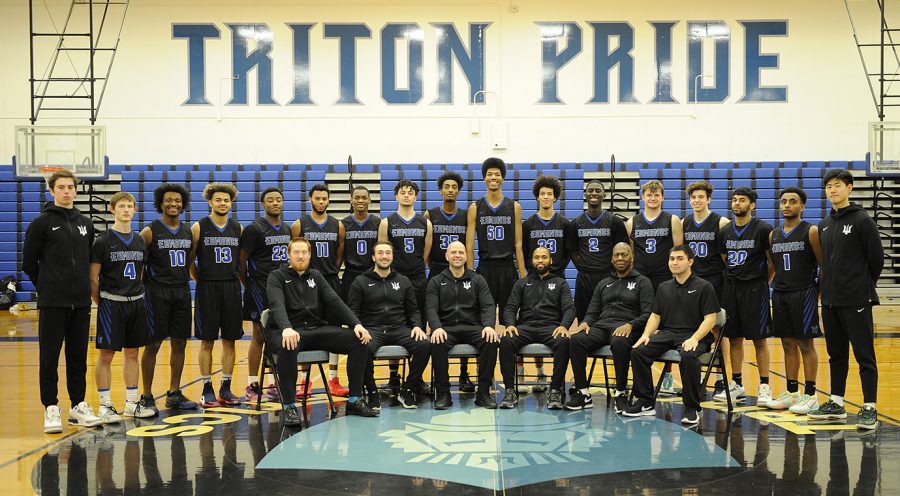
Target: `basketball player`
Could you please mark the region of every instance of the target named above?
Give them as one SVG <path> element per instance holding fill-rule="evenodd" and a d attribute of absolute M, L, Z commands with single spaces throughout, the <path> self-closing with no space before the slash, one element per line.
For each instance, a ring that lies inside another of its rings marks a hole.
<path fill-rule="evenodd" d="M 527 274 L 525 258 L 523 254 L 522 221 L 522 210 L 519 203 L 503 195 L 502 187 L 507 170 L 506 165 L 502 159 L 492 157 L 485 160 L 482 165 L 482 174 L 487 190 L 485 196 L 469 206 L 467 216 L 468 225 L 466 237 L 467 259 L 469 268 L 475 268 L 475 253 L 476 237 L 478 242 L 478 263 L 476 272 L 484 277 L 501 316 L 506 307 L 512 287 L 520 277 L 524 278 Z M 517 372 L 521 377 L 524 373 L 523 368 L 519 366 Z M 528 389 L 521 380 L 523 391 Z"/>
<path fill-rule="evenodd" d="M 663 210 L 664 190 L 662 183 L 656 180 L 650 180 L 642 186 L 641 195 L 645 210 L 626 221 L 626 227 L 634 253 L 634 269 L 650 279 L 655 291 L 661 283 L 672 278 L 668 265 L 669 251 L 675 246 L 683 244 L 682 223 L 678 217 Z M 675 394 L 674 383 L 670 364 L 666 364 L 661 394 Z"/>
<path fill-rule="evenodd" d="M 683 219 L 683 230 L 684 242 L 690 246 L 695 256 L 692 268 L 692 273 L 710 282 L 715 290 L 717 301 L 722 301 L 722 291 L 724 283 L 724 263 L 719 252 L 719 247 L 716 241 L 719 231 L 730 223 L 728 219 L 709 209 L 713 193 L 713 186 L 707 181 L 697 181 L 688 185 L 686 191 L 693 214 Z M 719 379 L 715 384 L 716 393 L 725 389 L 724 376 L 719 372 Z M 728 353 L 727 341 L 722 341 L 724 355 Z M 714 327 L 713 332 L 714 336 L 718 336 L 719 329 Z"/>
<path fill-rule="evenodd" d="M 144 299 L 143 272 L 146 254 L 146 246 L 143 238 L 132 231 L 131 223 L 135 210 L 135 198 L 129 193 L 119 191 L 110 198 L 110 209 L 115 219 L 112 227 L 97 238 L 92 247 L 90 268 L 91 274 L 92 298 L 98 307 L 96 344 L 99 354 L 95 371 L 95 378 L 100 399 L 99 416 L 105 424 L 119 423 L 121 418 L 110 397 L 111 375 L 110 364 L 116 352 L 124 350 L 124 382 L 126 389 L 125 416 L 143 418 L 154 416 L 155 412 L 139 401 L 138 388 L 138 349 L 150 342 L 146 305 Z"/>
<path fill-rule="evenodd" d="M 425 213 L 425 218 L 432 223 L 433 233 L 432 249 L 429 258 L 429 280 L 449 267 L 446 254 L 450 244 L 457 241 L 465 243 L 468 221 L 467 216 L 460 214 L 457 204 L 457 199 L 464 184 L 460 173 L 449 171 L 442 174 L 437 181 L 438 187 L 443 201 L 441 206 L 430 209 Z M 468 358 L 461 358 L 460 363 L 460 375 L 459 382 L 460 392 L 469 393 L 475 392 L 475 387 L 469 378 L 467 368 Z"/>
<path fill-rule="evenodd" d="M 22 253 L 22 269 L 38 290 L 39 326 L 38 340 L 40 360 L 39 373 L 40 396 L 44 409 L 44 433 L 62 433 L 61 413 L 58 404 L 58 368 L 60 352 L 65 342 L 66 370 L 66 384 L 72 405 L 67 423 L 89 427 L 102 423 L 85 400 L 87 361 L 91 306 L 90 260 L 95 231 L 91 220 L 74 207 L 78 180 L 71 171 L 61 170 L 50 175 L 47 180 L 47 188 L 54 201 L 46 203 L 42 212 L 27 227 Z"/>
<path fill-rule="evenodd" d="M 309 240 L 312 249 L 310 266 L 322 273 L 337 295 L 341 292 L 338 271 L 343 262 L 345 231 L 344 225 L 336 219 L 328 215 L 327 210 L 330 200 L 330 192 L 326 184 L 316 184 L 308 191 L 308 200 L 311 210 L 308 214 L 295 221 L 290 228 L 293 237 L 304 237 Z M 329 379 L 327 385 L 332 395 L 346 397 L 350 391 L 339 383 L 338 366 L 339 356 L 331 353 L 329 361 Z M 306 393 L 306 384 L 302 384 L 298 395 Z"/>
<path fill-rule="evenodd" d="M 359 185 L 354 187 L 351 193 L 351 201 L 352 213 L 342 220 L 345 233 L 344 256 L 344 270 L 341 282 L 341 297 L 346 302 L 350 287 L 355 279 L 364 272 L 374 266 L 372 259 L 372 251 L 378 237 L 378 230 L 381 220 L 378 216 L 369 213 L 370 197 L 369 190 L 364 186 Z"/>
<path fill-rule="evenodd" d="M 788 389 L 776 398 L 766 403 L 766 407 L 773 409 L 789 409 L 794 413 L 805 414 L 817 406 L 816 393 L 816 384 L 818 357 L 813 338 L 821 337 L 817 307 L 818 293 L 817 276 L 821 255 L 818 228 L 802 219 L 807 194 L 801 188 L 789 187 L 780 192 L 780 207 L 784 222 L 770 234 L 770 256 L 775 269 L 772 285 L 772 324 L 774 336 L 780 337 L 785 356 L 785 371 Z M 803 359 L 805 384 L 804 393 L 800 394 L 798 381 L 801 355 Z"/>
<path fill-rule="evenodd" d="M 192 238 L 190 226 L 181 220 L 184 207 L 189 201 L 189 192 L 179 184 L 165 183 L 154 189 L 154 206 L 161 217 L 145 227 L 140 233 L 147 247 L 147 258 L 145 288 L 149 328 L 152 342 L 143 349 L 141 360 L 141 372 L 143 385 L 142 404 L 158 413 L 152 389 L 156 365 L 156 358 L 162 343 L 168 337 L 170 341 L 170 374 L 169 387 L 166 394 L 166 409 L 197 409 L 197 403 L 186 398 L 179 387 L 184 366 L 187 341 L 191 335 L 192 302 L 189 284 L 190 278 L 187 257 L 192 249 Z"/>
<path fill-rule="evenodd" d="M 269 273 L 288 264 L 287 245 L 291 238 L 291 228 L 282 220 L 283 204 L 283 193 L 279 188 L 269 187 L 260 194 L 260 203 L 265 213 L 246 227 L 241 234 L 240 245 L 240 276 L 244 289 L 243 319 L 252 322 L 253 334 L 248 350 L 248 385 L 245 391 L 244 400 L 254 404 L 258 401 L 261 390 L 258 377 L 262 355 L 262 348 L 265 340 L 260 320 L 261 313 L 268 308 L 266 293 L 266 284 Z M 274 392 L 274 385 L 269 385 L 266 390 Z"/>
<path fill-rule="evenodd" d="M 848 170 L 837 169 L 826 172 L 823 181 L 826 195 L 832 206 L 831 214 L 819 223 L 822 251 L 820 280 L 821 284 L 822 316 L 831 374 L 831 395 L 829 400 L 807 414 L 812 419 L 846 418 L 844 399 L 848 369 L 849 349 L 851 345 L 860 371 L 864 405 L 857 415 L 857 428 L 875 430 L 878 424 L 876 407 L 878 375 L 875 351 L 872 306 L 880 304 L 876 289 L 876 285 L 884 265 L 884 252 L 875 222 L 856 204 L 850 202 L 849 196 L 853 189 L 853 176 Z"/>
<path fill-rule="evenodd" d="M 605 197 L 605 187 L 598 181 L 589 181 L 585 188 L 584 198 L 587 205 L 586 210 L 572 221 L 572 232 L 575 237 L 572 256 L 577 272 L 574 302 L 579 323 L 583 321 L 594 291 L 600 281 L 610 276 L 613 269 L 612 259 L 613 247 L 620 242 L 628 242 L 628 234 L 623 221 L 614 214 L 603 210 L 602 203 Z"/>
<path fill-rule="evenodd" d="M 202 218 L 191 226 L 193 246 L 190 256 L 191 272 L 196 281 L 194 322 L 196 338 L 201 341 L 199 364 L 203 388 L 201 404 L 204 408 L 240 404 L 242 400 L 231 392 L 231 385 L 235 361 L 235 341 L 243 337 L 241 297 L 241 286 L 239 278 L 239 250 L 242 227 L 238 221 L 228 216 L 239 192 L 233 184 L 223 183 L 209 183 L 202 193 L 211 210 L 210 215 Z M 211 380 L 212 352 L 215 342 L 221 338 L 222 344 L 221 362 L 223 377 L 217 396 L 214 391 Z"/>
<path fill-rule="evenodd" d="M 428 265 L 432 244 L 433 228 L 431 222 L 422 215 L 415 212 L 414 207 L 419 190 L 415 183 L 407 179 L 401 179 L 394 189 L 395 197 L 398 203 L 398 210 L 382 220 L 379 226 L 379 241 L 389 241 L 394 247 L 393 269 L 408 278 L 413 285 L 420 314 L 424 311 L 425 301 L 425 292 L 427 284 L 425 269 Z M 390 367 L 390 379 L 389 386 L 393 392 L 399 388 L 400 379 L 397 373 L 397 363 L 392 363 Z"/>
<path fill-rule="evenodd" d="M 770 297 L 768 281 L 774 270 L 769 252 L 769 244 L 772 227 L 767 223 L 751 216 L 756 207 L 757 193 L 749 188 L 742 187 L 734 190 L 732 197 L 732 209 L 734 220 L 729 228 L 721 230 L 718 237 L 719 249 L 726 266 L 722 305 L 728 316 L 724 331 L 725 337 L 729 339 L 732 377 L 728 387 L 732 400 L 744 397 L 745 390 L 742 384 L 742 369 L 744 354 L 743 344 L 745 339 L 753 340 L 760 378 L 756 403 L 761 406 L 772 399 L 768 376 L 769 362 L 767 339 L 770 335 Z M 725 390 L 713 396 L 716 400 L 725 401 Z"/>

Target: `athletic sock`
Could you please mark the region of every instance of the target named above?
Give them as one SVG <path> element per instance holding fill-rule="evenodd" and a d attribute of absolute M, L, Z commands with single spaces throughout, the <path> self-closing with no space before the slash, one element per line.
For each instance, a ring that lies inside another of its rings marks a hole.
<path fill-rule="evenodd" d="M 204 385 L 211 384 L 211 376 L 209 375 L 201 375 L 201 379 Z"/>
<path fill-rule="evenodd" d="M 338 373 L 339 372 L 335 369 L 330 369 L 329 372 L 329 379 L 333 379 L 333 378 L 337 377 Z"/>
<path fill-rule="evenodd" d="M 248 376 L 248 384 L 251 385 L 258 384 L 259 380 L 258 381 L 258 376 Z"/>
<path fill-rule="evenodd" d="M 111 402 L 111 394 L 109 389 L 98 389 L 98 393 L 100 398 L 100 403 L 103 404 L 110 404 Z"/>
<path fill-rule="evenodd" d="M 137 386 L 133 387 L 126 387 L 126 402 L 137 402 L 139 396 Z"/>
<path fill-rule="evenodd" d="M 876 404 L 873 402 L 869 403 L 864 403 L 864 407 L 870 407 L 873 409 L 877 408 L 876 407 Z"/>
<path fill-rule="evenodd" d="M 799 382 L 796 380 L 787 380 L 787 392 L 792 393 L 794 393 L 798 391 L 799 387 Z"/>
<path fill-rule="evenodd" d="M 737 374 L 733 374 L 733 380 L 737 385 L 741 385 L 742 387 L 742 373 L 735 373 Z"/>
<path fill-rule="evenodd" d="M 583 388 L 579 390 L 584 396 L 590 396 L 589 388 Z"/>
<path fill-rule="evenodd" d="M 804 394 L 811 396 L 815 396 L 816 394 L 816 381 L 806 381 L 805 383 L 804 390 Z"/>
<path fill-rule="evenodd" d="M 288 404 L 283 404 L 283 409 L 286 410 L 292 407 L 296 407 L 296 403 L 290 403 Z"/>
<path fill-rule="evenodd" d="M 769 377 L 767 376 L 760 376 L 760 384 L 769 384 Z"/>
<path fill-rule="evenodd" d="M 831 395 L 830 400 L 842 407 L 844 406 L 844 400 L 843 396 L 833 395 Z"/>
<path fill-rule="evenodd" d="M 360 400 L 360 397 L 358 396 L 351 396 L 349 397 L 348 398 L 348 403 L 355 403 Z"/>

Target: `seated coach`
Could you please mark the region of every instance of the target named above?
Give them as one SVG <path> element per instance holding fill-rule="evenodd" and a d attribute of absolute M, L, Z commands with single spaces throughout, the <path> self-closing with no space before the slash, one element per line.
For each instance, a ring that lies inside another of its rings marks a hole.
<path fill-rule="evenodd" d="M 280 393 L 284 408 L 284 425 L 300 425 L 301 418 L 294 402 L 298 372 L 297 355 L 302 350 L 323 350 L 331 353 L 348 354 L 347 367 L 350 395 L 346 408 L 346 414 L 368 417 L 376 416 L 377 412 L 369 408 L 363 398 L 363 381 L 367 358 L 365 345 L 371 340 L 369 333 L 361 324 L 359 320 L 334 291 L 319 271 L 309 268 L 310 256 L 310 242 L 304 238 L 294 238 L 288 245 L 290 266 L 273 270 L 267 280 L 267 294 L 270 312 L 267 326 L 268 342 L 276 357 L 276 367 L 280 380 Z M 346 323 L 351 329 L 328 325 L 329 317 L 333 321 Z"/>
<path fill-rule="evenodd" d="M 614 406 L 617 413 L 621 413 L 627 404 L 626 388 L 632 347 L 641 335 L 651 312 L 654 294 L 651 280 L 633 269 L 633 253 L 629 244 L 621 242 L 613 246 L 612 255 L 613 273 L 598 283 L 595 288 L 584 318 L 570 339 L 569 353 L 576 389 L 566 403 L 566 409 L 579 410 L 593 407 L 586 372 L 587 357 L 590 352 L 607 345 L 612 349 L 616 381 Z"/>
<path fill-rule="evenodd" d="M 668 264 L 674 278 L 660 284 L 655 295 L 652 311 L 643 334 L 636 343 L 632 352 L 632 365 L 635 403 L 624 410 L 624 416 L 655 416 L 655 401 L 651 366 L 655 359 L 672 349 L 677 349 L 681 357 L 680 369 L 683 386 L 684 412 L 681 423 L 693 425 L 699 423 L 701 382 L 699 357 L 710 349 L 712 338 L 710 332 L 715 325 L 719 306 L 713 285 L 691 273 L 691 269 L 694 259 L 694 252 L 686 245 L 678 245 L 670 250 Z"/>
<path fill-rule="evenodd" d="M 532 253 L 532 264 L 534 271 L 515 283 L 502 317 L 502 323 L 507 326 L 501 341 L 499 355 L 501 371 L 506 389 L 500 408 L 514 408 L 518 402 L 518 395 L 514 385 L 515 377 L 516 353 L 522 346 L 533 343 L 545 344 L 553 350 L 554 363 L 547 403 L 549 409 L 563 409 L 565 373 L 568 365 L 569 337 L 568 330 L 575 318 L 575 310 L 570 288 L 564 278 L 550 274 L 551 254 L 547 248 L 539 247 Z"/>
<path fill-rule="evenodd" d="M 499 337 L 494 328 L 496 318 L 495 305 L 485 279 L 466 267 L 467 257 L 466 246 L 461 242 L 457 241 L 449 244 L 446 251 L 446 257 L 449 267 L 433 276 L 429 282 L 426 292 L 426 316 L 431 328 L 432 358 L 435 386 L 437 392 L 434 408 L 440 410 L 449 408 L 452 404 L 449 388 L 448 352 L 454 345 L 463 343 L 471 345 L 478 351 L 478 387 L 475 404 L 490 409 L 497 408 L 497 403 L 491 394 L 499 344 Z"/>

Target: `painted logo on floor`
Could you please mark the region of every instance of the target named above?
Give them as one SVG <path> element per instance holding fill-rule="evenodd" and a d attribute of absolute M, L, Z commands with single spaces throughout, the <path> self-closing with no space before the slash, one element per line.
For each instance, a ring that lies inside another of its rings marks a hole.
<path fill-rule="evenodd" d="M 279 444 L 258 464 L 257 469 L 305 469 L 370 472 L 432 478 L 499 490 L 568 477 L 636 470 L 708 467 L 735 467 L 740 465 L 709 439 L 675 424 L 661 420 L 644 418 L 627 422 L 604 409 L 593 412 L 542 412 L 507 410 L 463 409 L 451 412 L 436 412 L 427 407 L 412 411 L 391 408 L 383 410 L 379 418 L 340 417 L 306 429 Z"/>

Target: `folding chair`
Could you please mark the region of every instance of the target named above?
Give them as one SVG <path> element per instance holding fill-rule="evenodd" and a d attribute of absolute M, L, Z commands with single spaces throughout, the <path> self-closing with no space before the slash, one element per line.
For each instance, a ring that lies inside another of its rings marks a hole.
<path fill-rule="evenodd" d="M 588 354 L 588 357 L 592 359 L 590 369 L 587 377 L 589 385 L 593 386 L 592 380 L 597 359 L 603 360 L 602 361 L 604 376 L 604 384 L 600 385 L 606 388 L 607 398 L 611 398 L 612 394 L 608 372 L 608 361 L 613 359 L 613 354 L 609 345 L 607 345 L 593 351 Z"/>
<path fill-rule="evenodd" d="M 530 358 L 532 359 L 539 358 L 546 358 L 553 359 L 553 351 L 549 346 L 539 343 L 532 343 L 524 346 L 519 349 L 516 354 L 516 364 L 521 357 L 524 366 L 524 359 Z M 514 386 L 518 392 L 518 374 L 516 375 Z M 535 375 L 528 375 L 523 372 L 523 379 L 527 377 L 538 377 Z"/>
<path fill-rule="evenodd" d="M 260 384 L 264 383 L 265 373 L 271 373 L 274 379 L 276 391 L 281 391 L 276 366 L 276 358 L 268 345 L 268 337 L 267 324 L 269 316 L 269 309 L 265 309 L 260 316 L 260 323 L 263 331 L 264 341 L 259 373 Z M 304 384 L 310 385 L 311 365 L 317 365 L 322 379 L 326 377 L 322 364 L 329 363 L 329 352 L 321 350 L 306 350 L 298 353 L 297 360 L 298 367 L 304 365 L 308 366 L 305 373 Z M 330 391 L 326 384 L 325 390 L 331 414 L 335 415 L 337 411 Z M 301 400 L 304 420 L 306 420 L 306 408 L 308 395 L 304 395 Z M 262 387 L 257 402 L 257 409 L 261 408 L 262 391 L 268 388 Z"/>
<path fill-rule="evenodd" d="M 448 360 L 460 360 L 464 358 L 475 359 L 476 365 L 476 372 L 475 376 L 477 385 L 478 370 L 477 367 L 477 359 L 479 355 L 477 349 L 469 344 L 461 343 L 453 346 L 448 352 Z M 432 372 L 432 397 L 435 393 L 434 380 L 434 375 Z"/>
<path fill-rule="evenodd" d="M 727 320 L 727 316 L 723 308 L 717 315 L 716 327 L 720 330 L 718 338 L 714 342 L 712 349 L 708 352 L 703 354 L 699 357 L 700 366 L 705 368 L 705 373 L 701 381 L 701 391 L 707 390 L 709 377 L 713 368 L 718 369 L 723 375 L 726 386 L 725 391 L 728 413 L 733 412 L 733 404 L 728 387 L 728 380 L 727 371 L 721 349 L 721 342 L 724 336 L 724 327 Z M 678 364 L 681 360 L 679 352 L 675 349 L 666 352 L 654 361 L 665 363 Z M 661 374 L 655 389 L 653 399 L 655 400 L 662 386 L 664 374 Z"/>
<path fill-rule="evenodd" d="M 387 345 L 385 346 L 381 346 L 376 352 L 373 360 L 373 366 L 384 367 L 389 366 L 389 364 L 376 364 L 374 362 L 396 360 L 400 361 L 401 368 L 398 372 L 400 376 L 401 386 L 401 390 L 405 382 L 407 364 L 411 356 L 408 350 L 402 346 L 396 345 Z"/>

